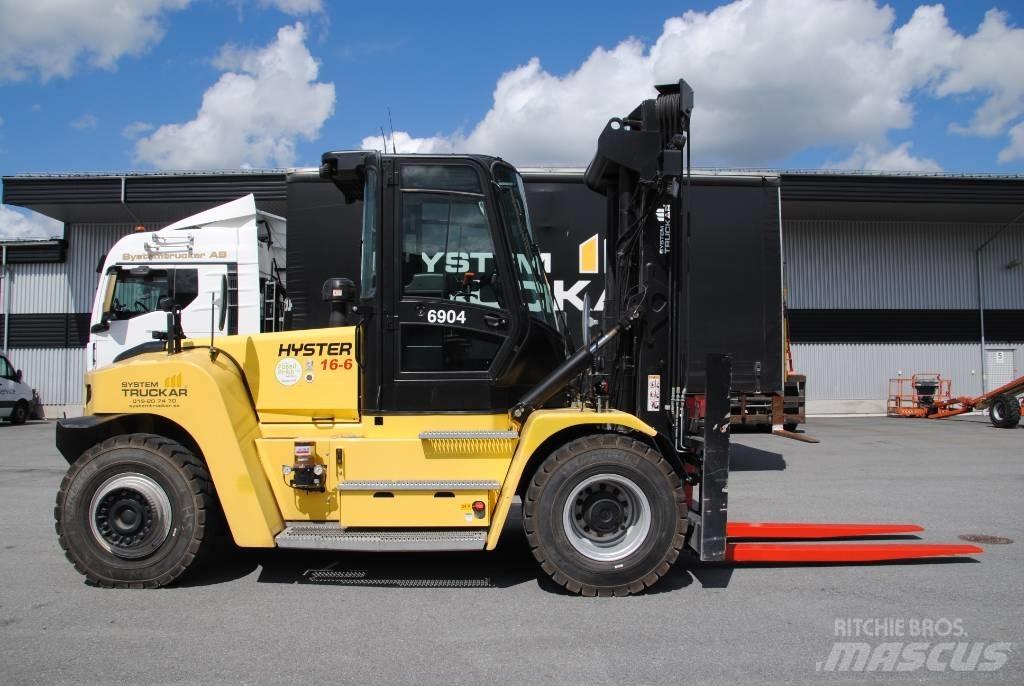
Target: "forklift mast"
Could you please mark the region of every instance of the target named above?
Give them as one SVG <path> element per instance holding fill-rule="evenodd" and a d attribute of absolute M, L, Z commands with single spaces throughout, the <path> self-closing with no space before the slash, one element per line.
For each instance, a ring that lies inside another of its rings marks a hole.
<path fill-rule="evenodd" d="M 694 101 L 692 88 L 682 80 L 674 84 L 657 86 L 658 97 L 644 101 L 626 117 L 611 118 L 600 135 L 597 151 L 583 178 L 589 188 L 607 197 L 607 289 L 605 319 L 623 325 L 621 335 L 598 356 L 597 368 L 607 371 L 606 387 L 611 407 L 635 414 L 657 430 L 661 451 L 676 457 L 686 474 L 692 533 L 689 541 L 704 560 L 723 560 L 726 551 L 730 358 L 724 354 L 707 356 L 707 385 L 703 396 L 688 394 L 686 386 L 690 364 L 689 279 L 689 233 L 690 122 Z M 698 488 L 700 498 L 691 497 Z"/>

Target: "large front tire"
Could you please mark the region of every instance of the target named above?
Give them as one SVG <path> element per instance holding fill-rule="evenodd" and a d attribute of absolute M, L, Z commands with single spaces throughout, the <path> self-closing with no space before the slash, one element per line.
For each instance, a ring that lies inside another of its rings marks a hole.
<path fill-rule="evenodd" d="M 176 442 L 151 434 L 130 434 L 112 438 L 86 451 L 69 469 L 60 486 L 55 507 L 56 529 L 66 556 L 91 584 L 106 587 L 129 588 L 156 588 L 172 583 L 188 571 L 208 548 L 212 538 L 211 525 L 215 520 L 216 502 L 212 483 L 205 467 L 193 454 Z"/>
<path fill-rule="evenodd" d="M 616 434 L 604 434 L 576 439 L 551 454 L 537 470 L 525 495 L 523 519 L 527 538 L 535 558 L 554 581 L 571 592 L 587 595 L 628 595 L 652 586 L 668 572 L 683 547 L 687 524 L 685 494 L 680 478 L 658 452 L 631 438 Z"/>
<path fill-rule="evenodd" d="M 1015 428 L 1019 425 L 1021 417 L 1021 407 L 1017 398 L 1011 395 L 1005 394 L 997 397 L 993 400 L 989 411 L 991 423 L 996 427 L 1001 428 Z"/>

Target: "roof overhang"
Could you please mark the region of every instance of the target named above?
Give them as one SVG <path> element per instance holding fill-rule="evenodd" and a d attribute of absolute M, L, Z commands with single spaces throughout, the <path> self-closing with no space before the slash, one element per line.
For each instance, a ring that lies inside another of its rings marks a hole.
<path fill-rule="evenodd" d="M 1004 223 L 1014 220 L 1024 211 L 1024 177 L 988 175 L 964 176 L 939 174 L 897 175 L 853 173 L 782 172 L 781 193 L 784 219 L 806 219 L 965 222 L 983 222 Z"/>
<path fill-rule="evenodd" d="M 780 182 L 784 219 L 849 220 L 1010 222 L 1024 213 L 1024 177 L 1009 175 L 883 174 L 848 172 L 694 169 L 694 184 Z M 287 214 L 287 179 L 319 178 L 316 169 L 207 172 L 142 172 L 119 174 L 16 175 L 3 178 L 3 203 L 25 207 L 66 223 L 105 222 L 168 223 L 252 193 L 260 210 L 283 216 Z M 583 168 L 521 168 L 526 181 L 582 183 Z"/>
<path fill-rule="evenodd" d="M 287 208 L 287 193 L 284 169 L 259 172 L 166 173 L 111 175 L 24 175 L 3 177 L 3 203 L 27 208 L 66 223 L 110 222 L 157 223 L 176 221 L 185 216 L 201 212 L 252 193 L 260 210 L 284 216 Z"/>

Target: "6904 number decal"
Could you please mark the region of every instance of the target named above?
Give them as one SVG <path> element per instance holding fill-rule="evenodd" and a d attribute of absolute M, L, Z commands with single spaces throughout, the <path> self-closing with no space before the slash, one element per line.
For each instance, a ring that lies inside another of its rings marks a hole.
<path fill-rule="evenodd" d="M 426 319 L 428 323 L 445 324 L 466 323 L 466 314 L 464 310 L 444 309 L 429 309 L 426 314 Z"/>

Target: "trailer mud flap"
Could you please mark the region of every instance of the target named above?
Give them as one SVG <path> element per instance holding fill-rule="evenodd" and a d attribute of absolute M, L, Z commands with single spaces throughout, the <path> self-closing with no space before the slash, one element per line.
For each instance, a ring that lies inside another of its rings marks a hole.
<path fill-rule="evenodd" d="M 702 459 L 700 463 L 700 499 L 699 512 L 691 511 L 689 517 L 691 527 L 690 544 L 702 561 L 721 561 L 726 558 L 727 542 L 730 411 L 731 356 L 719 354 L 709 354 L 707 358 L 706 379 L 706 403 L 703 435 L 696 442 L 702 445 Z"/>

